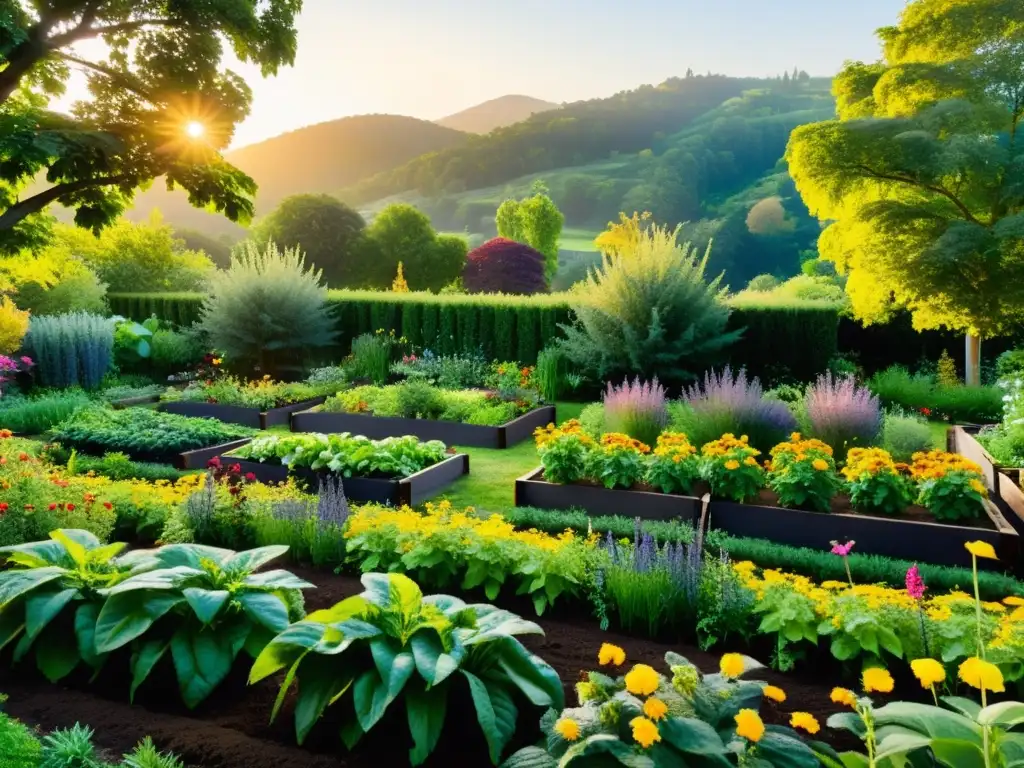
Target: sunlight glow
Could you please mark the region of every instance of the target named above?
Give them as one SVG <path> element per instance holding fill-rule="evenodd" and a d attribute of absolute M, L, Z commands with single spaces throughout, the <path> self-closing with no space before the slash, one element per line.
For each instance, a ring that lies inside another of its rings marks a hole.
<path fill-rule="evenodd" d="M 203 136 L 205 132 L 205 127 L 202 123 L 195 121 L 189 121 L 185 127 L 185 132 L 191 139 L 197 139 Z"/>

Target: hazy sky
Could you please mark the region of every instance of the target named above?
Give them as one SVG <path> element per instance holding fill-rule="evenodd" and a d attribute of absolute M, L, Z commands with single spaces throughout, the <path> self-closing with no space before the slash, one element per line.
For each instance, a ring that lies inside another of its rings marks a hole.
<path fill-rule="evenodd" d="M 733 75 L 774 75 L 797 66 L 815 75 L 833 75 L 847 59 L 875 59 L 879 55 L 874 29 L 895 23 L 905 0 L 599 0 L 307 0 L 299 22 L 299 47 L 295 66 L 263 81 L 256 70 L 238 66 L 254 90 L 253 114 L 238 129 L 234 146 L 248 144 L 302 126 L 344 116 L 369 113 L 396 113 L 434 120 L 499 95 L 519 93 L 558 102 L 598 97 L 684 74 L 687 68 Z"/>

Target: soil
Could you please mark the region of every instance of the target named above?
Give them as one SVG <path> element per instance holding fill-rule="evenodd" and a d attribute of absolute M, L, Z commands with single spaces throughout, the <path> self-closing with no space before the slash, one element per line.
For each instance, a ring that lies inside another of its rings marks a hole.
<path fill-rule="evenodd" d="M 327 714 L 302 747 L 295 746 L 291 701 L 274 724 L 268 722 L 281 679 L 274 679 L 246 688 L 247 664 L 239 663 L 231 677 L 193 713 L 181 705 L 176 680 L 170 667 L 157 671 L 138 692 L 135 705 L 128 704 L 129 676 L 113 667 L 126 668 L 123 659 L 104 671 L 99 683 L 90 686 L 85 678 L 69 678 L 66 684 L 54 685 L 42 681 L 29 665 L 0 671 L 0 690 L 10 696 L 4 710 L 24 722 L 49 730 L 80 722 L 94 728 L 98 747 L 121 755 L 148 734 L 161 750 L 174 750 L 189 766 L 208 768 L 384 768 L 407 765 L 408 736 L 404 709 L 394 706 L 387 718 L 349 754 L 339 741 L 337 715 Z M 615 643 L 625 649 L 628 664 L 643 662 L 662 670 L 666 651 L 676 651 L 706 672 L 716 671 L 721 652 L 710 654 L 691 646 L 653 642 L 601 630 L 591 618 L 564 612 L 561 616 L 538 620 L 546 636 L 524 636 L 524 644 L 554 667 L 564 682 L 567 702 L 576 702 L 574 687 L 583 670 L 593 669 L 601 642 Z M 766 669 L 753 676 L 783 688 L 789 697 L 783 706 L 766 702 L 762 712 L 767 722 L 787 723 L 788 713 L 797 709 L 814 713 L 823 725 L 829 714 L 842 709 L 829 700 L 831 685 L 838 680 L 838 670 L 830 658 L 811 661 L 803 675 L 785 675 Z M 468 700 L 454 698 L 439 745 L 427 766 L 457 766 L 468 768 L 489 766 L 487 751 Z M 322 609 L 363 590 L 357 578 L 292 567 L 294 573 L 319 585 L 307 594 L 307 610 Z M 540 733 L 528 716 L 521 716 L 521 728 L 510 751 L 536 740 Z M 846 742 L 833 744 L 838 748 L 856 746 Z"/>

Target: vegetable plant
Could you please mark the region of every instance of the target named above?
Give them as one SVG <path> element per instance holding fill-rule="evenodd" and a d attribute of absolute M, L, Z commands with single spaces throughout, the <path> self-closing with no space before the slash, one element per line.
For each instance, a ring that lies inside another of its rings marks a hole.
<path fill-rule="evenodd" d="M 59 529 L 50 533 L 50 539 L 0 548 L 0 557 L 5 558 L 8 568 L 0 572 L 0 649 L 15 641 L 14 658 L 16 663 L 32 651 L 39 669 L 52 683 L 70 674 L 82 661 L 98 673 L 108 654 L 96 648 L 94 634 L 97 617 L 100 613 L 104 591 L 157 566 L 156 560 L 147 552 L 138 551 L 119 556 L 126 545 L 122 543 L 104 544 L 90 532 L 77 529 Z"/>
<path fill-rule="evenodd" d="M 301 590 L 314 586 L 284 570 L 256 571 L 288 550 L 287 546 L 269 546 L 240 552 L 193 544 L 175 544 L 152 551 L 157 568 L 135 575 L 99 591 L 107 598 L 95 623 L 95 644 L 102 654 L 132 645 L 132 696 L 169 650 L 176 671 L 181 695 L 189 709 L 198 705 L 225 679 L 242 649 L 255 659 L 270 639 L 303 614 Z"/>
<path fill-rule="evenodd" d="M 450 695 L 460 688 L 469 693 L 495 765 L 514 733 L 522 699 L 534 706 L 562 708 L 562 685 L 554 669 L 524 648 L 516 635 L 543 633 L 538 625 L 489 605 L 469 605 L 450 595 L 423 595 L 416 583 L 401 574 L 367 573 L 361 578 L 366 591 L 290 626 L 271 641 L 256 660 L 250 676 L 251 684 L 287 668 L 272 716 L 276 717 L 292 685 L 299 683 L 294 725 L 301 744 L 328 706 L 339 704 L 347 710 L 341 738 L 350 749 L 383 718 L 391 704 L 403 702 L 414 744 L 410 752 L 410 764 L 421 765 L 433 751 L 443 729 Z"/>

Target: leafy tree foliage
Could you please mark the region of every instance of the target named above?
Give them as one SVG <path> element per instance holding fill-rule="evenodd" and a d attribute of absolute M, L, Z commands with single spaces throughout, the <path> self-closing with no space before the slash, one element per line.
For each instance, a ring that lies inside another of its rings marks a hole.
<path fill-rule="evenodd" d="M 302 194 L 288 197 L 263 221 L 255 228 L 254 239 L 259 243 L 272 241 L 285 248 L 297 248 L 304 252 L 311 266 L 322 271 L 329 286 L 344 287 L 356 284 L 359 280 L 358 264 L 353 262 L 352 256 L 366 226 L 365 222 L 359 213 L 335 198 L 324 194 Z"/>
<path fill-rule="evenodd" d="M 66 244 L 56 244 L 47 248 L 38 256 L 25 255 L 11 258 L 31 259 L 47 270 L 49 277 L 30 279 L 17 282 L 15 296 L 18 306 L 31 312 L 34 316 L 63 314 L 73 312 L 107 313 L 106 297 L 107 287 L 85 263 L 73 254 Z"/>
<path fill-rule="evenodd" d="M 384 208 L 367 228 L 365 236 L 357 247 L 353 273 L 360 275 L 361 283 L 353 283 L 352 287 L 388 288 L 392 283 L 399 262 L 403 263 L 404 275 L 411 290 L 439 290 L 460 276 L 466 260 L 467 245 L 463 238 L 455 236 L 440 236 L 434 231 L 429 218 L 415 207 L 407 204 L 393 204 Z"/>
<path fill-rule="evenodd" d="M 1020 322 L 1024 313 L 1024 160 L 1020 132 L 1024 109 L 1024 6 L 1015 0 L 914 0 L 902 11 L 898 25 L 879 30 L 885 58 L 877 63 L 849 63 L 836 80 L 837 119 L 796 129 L 787 151 L 791 172 L 811 212 L 830 224 L 819 241 L 820 253 L 850 277 L 847 286 L 855 314 L 866 322 L 882 321 L 898 306 L 910 309 L 917 329 L 941 327 L 964 331 L 978 339 L 1002 334 Z M 968 369 L 976 372 L 977 345 L 971 345 Z"/>
<path fill-rule="evenodd" d="M 558 264 L 559 239 L 564 222 L 564 217 L 550 197 L 547 189 L 542 182 L 535 182 L 532 196 L 522 200 L 506 199 L 497 210 L 496 219 L 497 230 L 500 237 L 522 243 L 543 254 L 545 261 L 544 273 L 546 281 L 550 282 L 557 270 Z"/>
<path fill-rule="evenodd" d="M 74 208 L 76 224 L 97 231 L 123 213 L 139 187 L 163 175 L 168 185 L 186 189 L 191 205 L 210 207 L 234 220 L 246 220 L 252 215 L 253 180 L 224 161 L 218 151 L 229 144 L 235 127 L 248 113 L 252 94 L 239 76 L 220 66 L 226 45 L 239 60 L 259 65 L 265 76 L 292 62 L 296 51 L 294 20 L 301 0 L 137 0 L 133 2 L 5 0 L 0 6 L 0 157 L 0 246 L 10 251 L 39 244 L 47 220 L 37 215 L 54 202 Z M 91 97 L 75 104 L 68 116 L 47 110 L 48 99 L 62 93 L 73 68 L 86 73 Z M 87 58 L 78 43 L 100 40 L 105 56 Z M 189 136 L 187 128 L 194 121 L 205 128 L 202 137 Z M 49 185 L 40 190 L 29 186 L 41 174 Z"/>
<path fill-rule="evenodd" d="M 467 258 L 463 278 L 463 287 L 470 293 L 497 292 L 516 294 L 531 294 L 545 291 L 545 256 L 530 246 L 499 236 L 487 242 L 470 252 Z"/>

